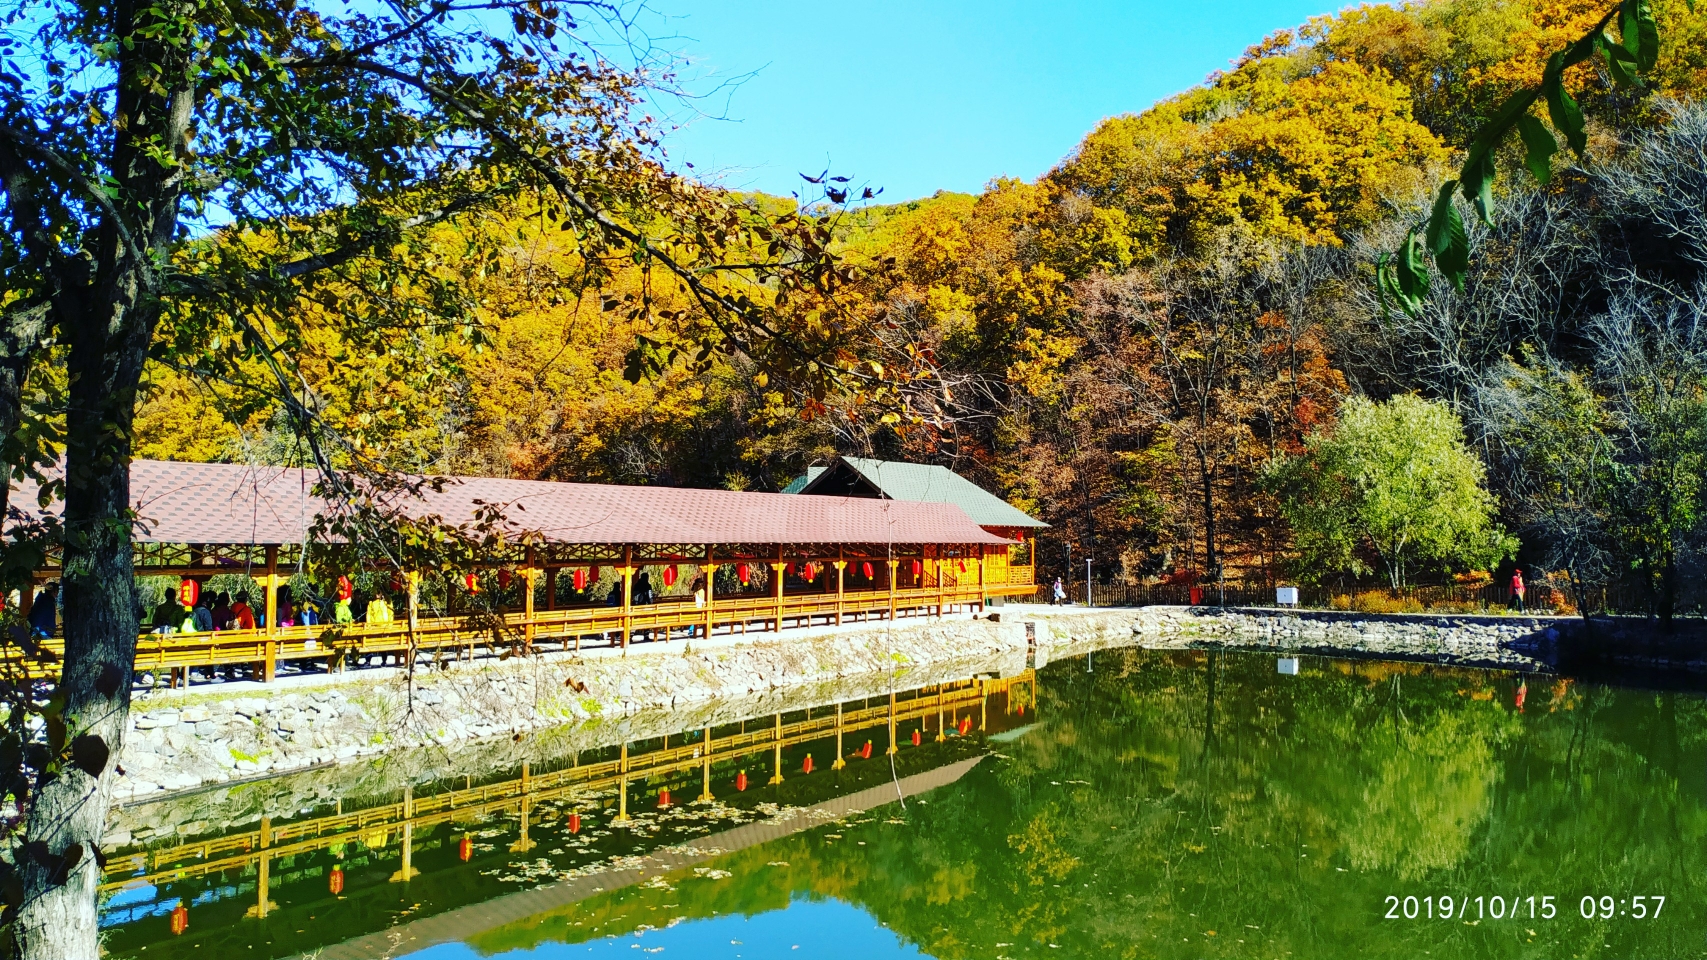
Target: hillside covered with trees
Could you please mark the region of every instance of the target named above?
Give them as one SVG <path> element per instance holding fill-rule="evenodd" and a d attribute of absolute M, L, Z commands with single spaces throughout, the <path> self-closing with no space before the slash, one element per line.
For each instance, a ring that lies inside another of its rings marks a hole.
<path fill-rule="evenodd" d="M 1226 71 L 1143 112 L 1105 119 L 1038 181 L 996 180 L 981 195 L 945 194 L 893 205 L 861 204 L 831 181 L 819 207 L 846 275 L 835 303 L 801 311 L 790 336 L 834 351 L 854 373 L 837 384 L 785 382 L 742 350 L 699 351 L 672 339 L 692 293 L 636 264 L 588 264 L 555 221 L 524 195 L 480 223 L 440 227 L 412 253 L 417 268 L 384 284 L 451 287 L 469 305 L 467 321 L 348 340 L 338 315 L 389 295 L 386 287 L 330 287 L 296 305 L 301 400 L 350 442 L 349 452 L 409 471 L 776 490 L 812 463 L 844 452 L 945 463 L 1054 525 L 1042 538 L 1046 572 L 1060 573 L 1065 549 L 1099 558 L 1098 576 L 1130 582 L 1358 578 L 1396 586 L 1519 562 L 1588 584 L 1618 584 L 1671 611 L 1704 542 L 1700 479 L 1707 451 L 1707 341 L 1698 329 L 1707 296 L 1707 113 L 1688 99 L 1707 77 L 1707 28 L 1682 0 L 1653 3 L 1662 46 L 1644 83 L 1622 86 L 1599 58 L 1569 68 L 1564 80 L 1589 119 L 1587 151 L 1554 155 L 1543 183 L 1506 175 L 1494 225 L 1470 227 L 1475 250 L 1463 290 L 1438 282 L 1414 315 L 1381 302 L 1375 263 L 1422 216 L 1481 124 L 1605 11 L 1579 0 L 1433 0 L 1352 8 L 1262 40 Z M 279 400 L 243 382 L 267 376 L 255 357 L 233 371 L 214 360 L 219 345 L 191 336 L 156 346 L 137 423 L 138 457 L 297 463 L 306 456 Z M 794 201 L 753 195 L 735 201 L 775 215 Z M 1509 145 L 1498 165 L 1521 172 L 1526 158 Z"/>

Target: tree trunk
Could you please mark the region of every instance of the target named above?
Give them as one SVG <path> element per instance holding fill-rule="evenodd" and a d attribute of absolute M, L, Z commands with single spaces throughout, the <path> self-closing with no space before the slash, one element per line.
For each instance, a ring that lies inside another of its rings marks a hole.
<path fill-rule="evenodd" d="M 134 272 L 121 270 L 102 296 L 90 298 L 109 307 L 62 319 L 60 326 L 70 344 L 62 591 L 65 609 L 65 655 L 57 695 L 63 699 L 67 743 L 84 734 L 97 735 L 107 748 L 106 762 L 97 779 L 67 762 L 58 777 L 44 777 L 38 784 L 26 819 L 25 840 L 45 845 L 46 857 L 20 858 L 25 897 L 12 931 L 13 954 L 28 960 L 98 960 L 97 891 L 101 873 L 94 856 L 103 835 L 112 786 L 112 771 L 123 745 L 139 625 L 134 586 L 130 500 L 131 426 L 153 311 L 139 300 Z M 60 864 L 76 858 L 68 873 Z"/>

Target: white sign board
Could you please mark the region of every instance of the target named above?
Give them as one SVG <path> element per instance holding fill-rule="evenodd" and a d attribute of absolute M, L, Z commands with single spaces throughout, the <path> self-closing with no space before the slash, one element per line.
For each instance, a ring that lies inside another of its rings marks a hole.
<path fill-rule="evenodd" d="M 1287 606 L 1297 606 L 1299 601 L 1298 598 L 1298 588 L 1295 586 L 1281 586 L 1276 588 L 1276 601 L 1278 605 Z"/>

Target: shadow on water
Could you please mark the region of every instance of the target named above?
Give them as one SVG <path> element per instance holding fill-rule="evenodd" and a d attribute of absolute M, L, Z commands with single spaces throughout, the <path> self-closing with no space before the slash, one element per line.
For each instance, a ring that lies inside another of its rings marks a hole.
<path fill-rule="evenodd" d="M 1701 957 L 1707 925 L 1707 700 L 1688 692 L 1417 663 L 1304 657 L 1295 676 L 1279 673 L 1272 653 L 1111 650 L 1053 663 L 1033 676 L 907 692 L 896 699 L 894 775 L 890 774 L 888 699 L 842 704 L 843 744 L 836 750 L 834 705 L 713 729 L 712 804 L 692 804 L 705 783 L 704 730 L 587 754 L 385 797 L 353 798 L 276 822 L 221 825 L 209 807 L 124 812 L 169 826 L 149 847 L 115 859 L 104 917 L 112 956 L 405 956 L 635 956 L 633 950 L 712 957 L 1405 957 Z M 187 927 L 175 935 L 172 912 L 187 904 Z"/>

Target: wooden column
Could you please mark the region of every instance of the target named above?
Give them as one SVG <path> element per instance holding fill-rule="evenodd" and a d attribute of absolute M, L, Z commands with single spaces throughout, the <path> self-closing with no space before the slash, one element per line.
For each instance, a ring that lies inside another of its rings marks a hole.
<path fill-rule="evenodd" d="M 782 623 L 784 607 L 784 571 L 786 564 L 782 558 L 783 547 L 779 544 L 777 548 L 777 557 L 771 563 L 775 605 L 774 626 L 775 631 L 780 633 L 782 629 Z"/>
<path fill-rule="evenodd" d="M 938 685 L 936 693 L 936 697 L 938 708 L 938 729 L 936 739 L 939 743 L 947 740 L 946 735 L 944 715 L 944 699 L 941 685 Z"/>
<path fill-rule="evenodd" d="M 265 625 L 266 634 L 264 660 L 261 673 L 264 682 L 271 682 L 276 675 L 278 624 L 278 589 L 280 582 L 278 571 L 278 546 L 266 547 L 265 561 L 267 570 L 263 578 L 265 597 Z"/>
<path fill-rule="evenodd" d="M 899 562 L 896 558 L 887 559 L 888 583 L 888 617 L 890 621 L 895 621 L 897 614 L 896 580 Z"/>
<path fill-rule="evenodd" d="M 705 637 L 708 641 L 712 634 L 714 623 L 715 574 L 719 566 L 714 560 L 714 548 L 709 544 L 706 548 L 705 563 L 700 567 L 705 581 L 705 598 L 704 617 Z"/>
<path fill-rule="evenodd" d="M 623 596 L 621 626 L 621 647 L 625 652 L 629 644 L 632 621 L 632 581 L 635 570 L 632 564 L 632 545 L 624 545 L 624 565 L 618 569 L 623 579 Z"/>
<path fill-rule="evenodd" d="M 936 562 L 936 586 L 937 594 L 936 611 L 938 618 L 946 615 L 945 599 L 946 595 L 945 582 L 945 549 L 938 544 Z"/>
<path fill-rule="evenodd" d="M 832 770 L 840 770 L 846 766 L 843 745 L 843 705 L 838 702 L 836 708 L 836 758 L 832 765 Z"/>
<path fill-rule="evenodd" d="M 980 592 L 979 597 L 979 612 L 985 612 L 988 594 L 987 589 L 985 559 L 986 549 L 983 545 L 978 550 L 978 572 Z"/>
<path fill-rule="evenodd" d="M 781 754 L 783 737 L 781 714 L 777 713 L 774 717 L 773 750 L 774 764 L 774 772 L 769 784 L 774 785 L 781 784 L 784 779 L 781 772 L 782 768 Z"/>
<path fill-rule="evenodd" d="M 847 563 L 845 557 L 840 557 L 834 562 L 837 572 L 836 590 L 837 596 L 835 615 L 835 622 L 838 626 L 843 623 L 845 594 L 845 570 Z"/>
<path fill-rule="evenodd" d="M 555 609 L 557 567 L 548 567 L 545 571 L 545 609 L 549 611 Z"/>
<path fill-rule="evenodd" d="M 270 816 L 261 818 L 259 834 L 259 844 L 262 852 L 258 864 L 257 903 L 248 911 L 249 915 L 263 919 L 267 916 L 269 909 L 274 906 L 269 900 L 270 884 L 270 858 L 265 851 L 271 846 Z"/>
<path fill-rule="evenodd" d="M 534 622 L 535 606 L 535 586 L 538 573 L 536 548 L 529 546 L 526 552 L 526 565 L 523 570 L 524 588 L 524 615 L 525 619 L 524 632 L 525 646 L 531 651 L 535 639 L 536 631 Z"/>

